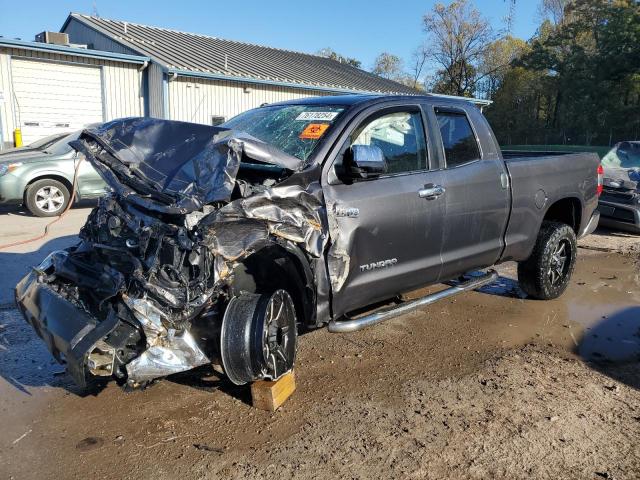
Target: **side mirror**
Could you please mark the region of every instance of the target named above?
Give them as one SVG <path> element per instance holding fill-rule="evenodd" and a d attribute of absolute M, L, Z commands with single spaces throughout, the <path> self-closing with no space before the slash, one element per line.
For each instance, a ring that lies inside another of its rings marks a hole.
<path fill-rule="evenodd" d="M 372 178 L 387 173 L 388 169 L 387 163 L 383 153 L 379 147 L 372 145 L 354 145 L 349 148 L 346 160 L 347 172 L 350 177 L 355 178 L 363 178 L 361 179 Z"/>

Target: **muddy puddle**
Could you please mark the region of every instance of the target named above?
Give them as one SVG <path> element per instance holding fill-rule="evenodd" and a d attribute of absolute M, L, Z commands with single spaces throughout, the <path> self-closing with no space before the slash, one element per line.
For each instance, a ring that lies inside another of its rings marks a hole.
<path fill-rule="evenodd" d="M 590 263 L 592 276 L 584 279 L 576 278 L 576 286 L 567 299 L 568 317 L 569 321 L 583 328 L 577 350 L 580 356 L 587 360 L 596 362 L 617 363 L 640 361 L 640 276 L 637 265 L 630 261 L 620 263 L 616 256 L 610 257 L 595 257 Z"/>
<path fill-rule="evenodd" d="M 640 275 L 637 260 L 616 254 L 597 254 L 581 252 L 581 256 L 568 291 L 559 299 L 549 302 L 536 302 L 526 301 L 527 307 L 523 310 L 524 318 L 529 317 L 534 326 L 547 332 L 546 340 L 567 344 L 567 335 L 573 344 L 572 351 L 589 362 L 602 362 L 607 364 L 640 361 Z M 498 283 L 482 288 L 480 292 L 506 297 L 523 299 L 526 295 L 517 287 L 515 265 L 508 265 L 501 268 L 501 277 Z M 551 325 L 561 323 L 564 331 L 554 335 Z M 547 315 L 546 319 L 541 319 L 540 315 Z M 543 336 L 538 331 L 536 336 Z"/>

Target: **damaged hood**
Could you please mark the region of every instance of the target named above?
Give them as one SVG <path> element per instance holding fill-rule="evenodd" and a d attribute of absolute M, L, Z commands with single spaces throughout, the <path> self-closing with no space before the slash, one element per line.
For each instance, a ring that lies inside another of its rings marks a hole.
<path fill-rule="evenodd" d="M 229 201 L 241 161 L 267 164 L 293 171 L 303 168 L 303 162 L 248 134 L 223 128 L 185 122 L 148 118 L 126 118 L 112 121 L 83 131 L 79 139 L 69 144 L 83 154 L 115 192 L 129 201 L 146 209 L 163 213 L 184 214 L 200 209 L 207 204 Z"/>

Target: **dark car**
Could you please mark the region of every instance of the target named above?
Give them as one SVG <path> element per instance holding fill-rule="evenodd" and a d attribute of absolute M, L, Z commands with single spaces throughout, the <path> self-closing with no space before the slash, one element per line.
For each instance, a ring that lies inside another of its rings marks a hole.
<path fill-rule="evenodd" d="M 601 159 L 604 172 L 603 191 L 599 203 L 599 208 L 601 216 L 600 225 L 640 234 L 640 141 L 625 141 L 617 144 Z"/>
<path fill-rule="evenodd" d="M 21 310 L 58 360 L 64 361 L 78 384 L 102 375 L 133 386 L 212 362 L 237 384 L 278 377 L 294 366 L 298 329 L 327 326 L 332 333 L 357 330 L 441 298 L 484 285 L 498 278 L 496 272 L 465 274 L 506 261 L 517 261 L 520 286 L 534 299 L 553 299 L 565 292 L 576 262 L 576 238 L 590 233 L 597 225 L 598 159 L 595 154 L 503 157 L 488 122 L 471 102 L 428 96 L 362 96 L 313 98 L 269 105 L 243 113 L 219 127 L 145 118 L 119 120 L 85 131 L 73 147 L 82 152 L 113 190 L 100 200 L 80 232 L 81 243 L 64 251 L 54 252 L 20 282 L 15 292 Z M 371 310 L 423 285 L 448 282 L 446 290 L 384 310 Z"/>

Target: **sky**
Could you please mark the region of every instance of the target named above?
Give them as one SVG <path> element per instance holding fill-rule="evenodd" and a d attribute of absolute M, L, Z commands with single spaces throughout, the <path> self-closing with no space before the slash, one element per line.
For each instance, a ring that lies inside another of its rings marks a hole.
<path fill-rule="evenodd" d="M 0 36 L 32 41 L 36 33 L 46 30 L 59 31 L 69 12 L 91 14 L 96 10 L 101 17 L 150 25 L 303 52 L 314 53 L 325 47 L 330 47 L 343 55 L 361 60 L 364 69 L 370 69 L 379 53 L 386 51 L 408 60 L 415 49 L 424 39 L 421 23 L 422 16 L 437 2 L 429 0 L 330 0 L 318 1 L 246 0 L 224 1 L 185 0 L 179 1 L 149 0 L 24 0 L 0 0 Z M 513 35 L 527 40 L 533 35 L 539 22 L 537 11 L 538 0 L 517 0 Z M 505 29 L 504 18 L 508 11 L 508 0 L 472 0 L 480 12 L 490 20 L 495 29 Z"/>

